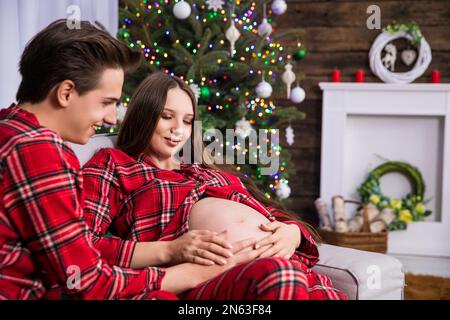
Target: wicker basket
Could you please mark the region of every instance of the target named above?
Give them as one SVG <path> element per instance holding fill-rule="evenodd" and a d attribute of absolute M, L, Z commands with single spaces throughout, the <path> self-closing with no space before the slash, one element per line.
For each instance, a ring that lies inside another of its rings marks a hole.
<path fill-rule="evenodd" d="M 325 243 L 345 247 L 374 252 L 383 253 L 387 253 L 387 240 L 388 232 L 383 232 L 375 233 L 369 232 L 369 224 L 367 212 L 367 208 L 364 206 L 363 220 L 364 218 L 363 232 L 346 232 L 344 233 L 319 229 L 319 233 Z M 352 200 L 346 200 L 343 202 L 362 205 L 360 202 Z"/>
<path fill-rule="evenodd" d="M 387 232 L 374 233 L 368 232 L 355 232 L 339 233 L 332 231 L 327 231 L 320 228 L 319 232 L 324 242 L 333 245 L 351 248 L 368 251 L 383 253 L 387 253 Z"/>

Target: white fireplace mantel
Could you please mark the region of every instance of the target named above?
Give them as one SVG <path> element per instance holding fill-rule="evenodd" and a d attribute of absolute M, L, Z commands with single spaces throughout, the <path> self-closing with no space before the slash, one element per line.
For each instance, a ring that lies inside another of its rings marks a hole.
<path fill-rule="evenodd" d="M 371 83 L 355 83 L 351 82 L 347 83 L 337 83 L 323 82 L 319 84 L 320 88 L 324 91 L 340 91 L 344 90 L 359 91 L 401 91 L 405 92 L 424 91 L 428 92 L 432 91 L 443 92 L 449 92 L 450 84 L 434 84 L 424 83 L 402 84 Z"/>
<path fill-rule="evenodd" d="M 355 190 L 365 178 L 368 172 L 388 159 L 407 162 L 419 168 L 424 177 L 426 188 L 425 198 L 431 199 L 427 207 L 431 206 L 433 213 L 425 222 L 416 222 L 409 224 L 406 231 L 389 232 L 388 253 L 395 255 L 434 257 L 450 261 L 450 84 L 403 84 L 365 83 L 319 83 L 320 87 L 323 91 L 321 176 L 321 198 L 327 201 L 329 212 L 331 212 L 330 201 L 334 195 L 342 195 L 347 198 L 359 198 Z M 405 178 L 390 174 L 381 179 L 382 190 L 391 196 L 402 197 L 411 189 Z M 450 265 L 447 264 L 448 272 L 450 277 Z"/>

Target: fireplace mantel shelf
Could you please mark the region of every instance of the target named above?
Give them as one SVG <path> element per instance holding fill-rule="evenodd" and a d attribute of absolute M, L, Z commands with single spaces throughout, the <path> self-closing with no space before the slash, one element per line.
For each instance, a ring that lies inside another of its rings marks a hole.
<path fill-rule="evenodd" d="M 338 83 L 326 82 L 322 82 L 318 84 L 322 90 L 333 91 L 344 91 L 348 90 L 355 91 L 412 91 L 410 92 L 426 91 L 450 92 L 450 84 L 441 84 L 423 83 L 401 84 L 374 83 L 364 83 L 342 82 Z"/>

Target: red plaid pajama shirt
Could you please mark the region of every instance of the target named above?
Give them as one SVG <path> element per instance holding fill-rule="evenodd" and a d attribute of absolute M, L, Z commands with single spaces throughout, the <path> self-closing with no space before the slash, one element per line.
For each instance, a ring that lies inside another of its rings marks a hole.
<path fill-rule="evenodd" d="M 143 270 L 135 270 L 111 266 L 101 260 L 100 253 L 92 245 L 87 227 L 82 217 L 83 212 L 82 177 L 79 171 L 79 162 L 72 150 L 56 133 L 41 126 L 36 117 L 15 105 L 0 111 L 0 299 L 27 299 L 60 298 L 62 292 L 73 298 L 94 299 L 177 299 L 174 294 L 158 290 L 165 272 L 164 268 L 147 268 Z M 80 282 L 70 282 L 71 275 Z"/>
<path fill-rule="evenodd" d="M 164 240 L 174 240 L 188 231 L 188 215 L 193 205 L 204 195 L 240 202 L 253 208 L 271 220 L 286 220 L 281 212 L 264 206 L 251 196 L 239 178 L 232 174 L 204 167 L 200 164 L 181 164 L 180 170 L 163 170 L 158 168 L 149 157 L 142 153 L 136 160 L 118 149 L 102 149 L 82 169 L 85 185 L 85 219 L 92 232 L 92 242 L 101 252 L 104 259 L 109 263 L 125 267 L 129 267 L 136 242 Z M 181 298 L 196 299 L 346 299 L 345 295 L 333 288 L 330 279 L 310 269 L 318 260 L 318 251 L 315 242 L 303 225 L 294 221 L 283 221 L 298 225 L 302 234 L 301 245 L 290 260 L 270 258 L 262 259 L 238 266 L 194 289 L 180 295 Z M 115 236 L 104 238 L 109 229 Z"/>

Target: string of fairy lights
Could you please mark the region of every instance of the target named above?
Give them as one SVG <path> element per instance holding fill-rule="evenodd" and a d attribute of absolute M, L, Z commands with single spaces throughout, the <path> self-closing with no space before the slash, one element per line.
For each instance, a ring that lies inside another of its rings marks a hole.
<path fill-rule="evenodd" d="M 164 21 L 164 16 L 173 14 L 168 0 L 151 1 L 147 0 L 141 0 L 134 8 L 126 7 L 128 11 L 133 13 L 134 17 L 127 16 L 122 19 L 118 35 L 124 41 L 132 48 L 139 48 L 145 56 L 147 63 L 172 76 L 177 76 L 189 84 L 199 86 L 199 99 L 207 105 L 205 109 L 209 112 L 218 112 L 232 108 L 240 107 L 237 96 L 242 94 L 245 98 L 244 106 L 254 117 L 249 119 L 250 125 L 268 128 L 266 132 L 276 133 L 271 127 L 271 120 L 276 114 L 276 107 L 273 101 L 267 99 L 253 98 L 254 87 L 250 87 L 246 81 L 241 82 L 233 88 L 235 94 L 221 91 L 221 84 L 231 76 L 225 73 L 212 78 L 202 75 L 197 79 L 186 79 L 185 74 L 178 74 L 166 67 L 170 61 L 176 60 L 168 43 L 182 46 L 189 54 L 184 57 L 185 62 L 189 63 L 189 55 L 195 55 L 201 51 L 206 52 L 217 50 L 228 50 L 228 43 L 226 39 L 218 37 L 212 42 L 205 44 L 208 48 L 202 48 L 201 40 L 197 43 L 190 39 L 183 39 L 174 32 L 173 26 L 165 26 Z M 279 77 L 277 70 L 279 64 L 290 59 L 290 55 L 284 58 L 285 50 L 281 44 L 271 41 L 265 45 L 266 49 L 259 51 L 255 44 L 249 44 L 235 54 L 233 59 L 223 60 L 219 58 L 214 61 L 219 66 L 232 70 L 237 62 L 247 63 L 257 58 L 264 66 L 265 71 L 259 68 L 249 68 L 247 76 L 251 79 L 260 78 L 263 74 L 274 79 Z M 224 9 L 216 11 L 208 10 L 205 4 L 192 3 L 193 14 L 196 20 L 204 26 L 221 22 L 225 26 L 231 17 L 242 32 L 248 32 L 257 37 L 259 23 L 255 17 L 257 2 L 253 0 L 240 15 Z M 269 185 L 270 191 L 275 191 L 281 182 L 289 182 L 280 175 L 286 168 L 286 161 L 281 161 L 280 166 L 280 172 L 269 176 L 272 181 Z M 251 155 L 248 148 L 237 143 L 231 147 L 244 155 L 257 158 L 262 151 L 259 144 Z M 283 148 L 267 139 L 266 143 L 270 143 L 269 154 L 281 155 Z M 142 29 L 143 38 L 134 37 L 130 31 L 133 25 Z M 148 22 L 144 23 L 146 15 L 157 15 L 157 25 L 153 26 Z M 152 41 L 151 32 L 155 27 L 164 36 L 156 41 Z M 230 0 L 230 4 L 234 7 L 240 6 L 242 1 L 238 0 Z M 130 101 L 130 97 L 126 96 L 122 104 L 126 107 Z M 261 179 L 261 168 L 257 167 L 257 178 Z M 270 192 L 264 192 L 267 198 L 271 197 Z M 243 169 L 237 165 L 238 170 Z M 271 22 L 270 16 L 267 21 Z M 230 143 L 226 142 L 228 148 Z"/>

